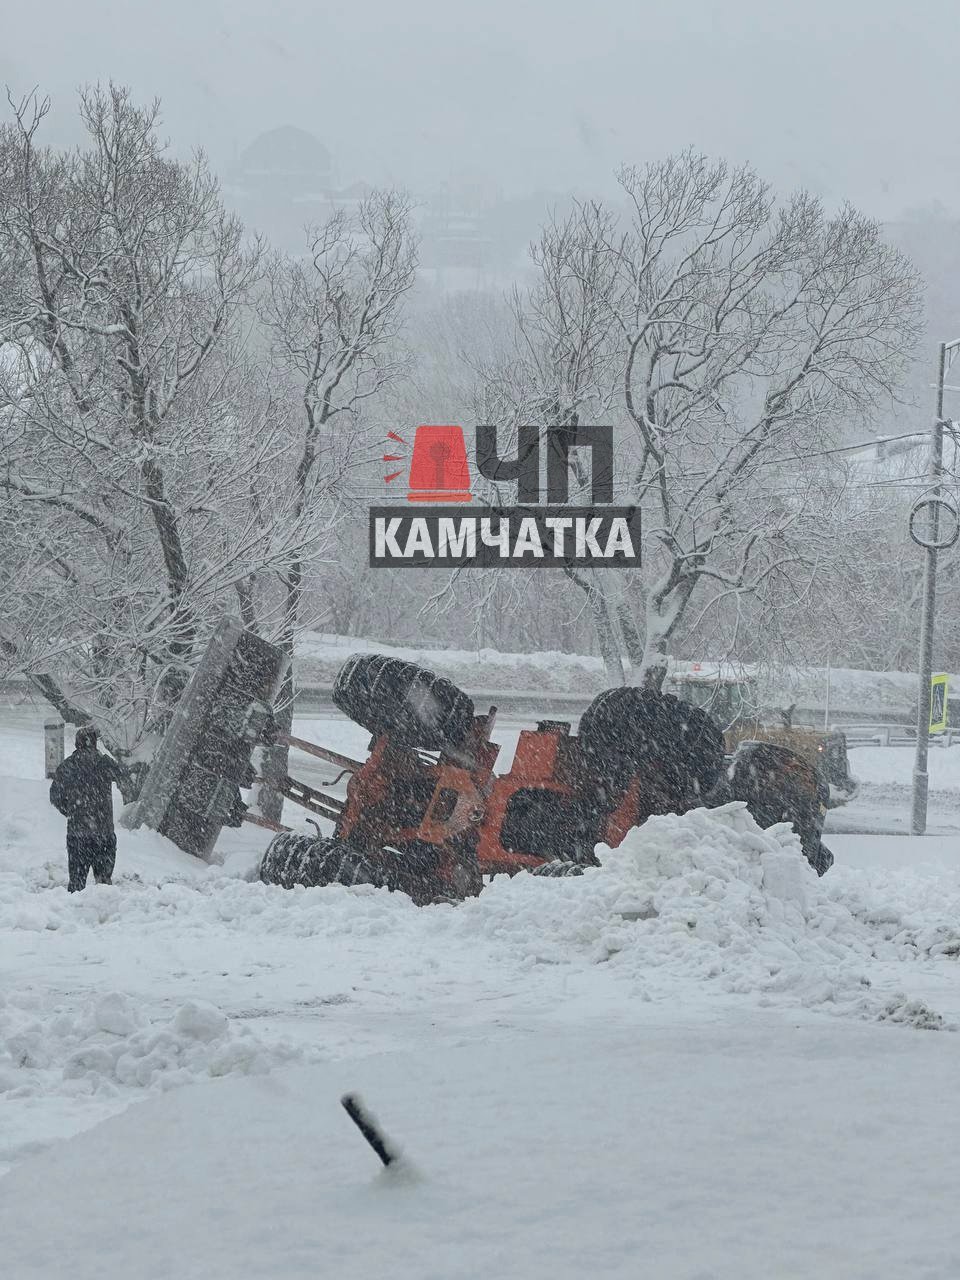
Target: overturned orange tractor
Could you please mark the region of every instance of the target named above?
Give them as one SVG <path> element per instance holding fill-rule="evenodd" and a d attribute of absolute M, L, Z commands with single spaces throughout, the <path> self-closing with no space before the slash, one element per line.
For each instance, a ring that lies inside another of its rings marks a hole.
<path fill-rule="evenodd" d="M 827 798 L 817 771 L 790 750 L 764 743 L 743 743 L 731 763 L 725 760 L 722 733 L 708 714 L 669 695 L 633 688 L 616 688 L 597 695 L 581 717 L 576 735 L 566 722 L 543 720 L 533 729 L 521 731 L 509 771 L 494 772 L 501 748 L 491 740 L 496 708 L 477 716 L 470 698 L 449 681 L 404 660 L 374 653 L 351 657 L 338 674 L 332 697 L 339 710 L 372 733 L 368 758 L 361 762 L 293 737 L 286 741 L 336 764 L 350 774 L 344 799 L 287 778 L 286 796 L 335 824 L 331 838 L 282 831 L 271 842 L 261 862 L 261 880 L 286 887 L 368 883 L 407 893 L 417 904 L 460 900 L 481 890 L 485 876 L 529 871 L 538 875 L 577 875 L 596 863 L 595 844 L 619 845 L 629 830 L 654 814 L 681 813 L 693 807 L 742 799 L 763 827 L 787 820 L 798 832 L 805 855 L 820 875 L 833 863 L 820 838 Z"/>

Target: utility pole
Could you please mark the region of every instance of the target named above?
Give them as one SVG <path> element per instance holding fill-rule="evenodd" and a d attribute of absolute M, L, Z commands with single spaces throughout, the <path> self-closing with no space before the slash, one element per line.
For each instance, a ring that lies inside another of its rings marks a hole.
<path fill-rule="evenodd" d="M 937 553 L 957 540 L 957 528 L 953 527 L 946 542 L 940 538 L 940 516 L 942 506 L 950 508 L 956 525 L 956 511 L 943 499 L 942 486 L 945 375 L 960 348 L 959 340 L 940 344 L 938 367 L 936 413 L 929 441 L 928 463 L 929 489 L 913 508 L 910 525 L 911 538 L 924 548 L 925 557 L 919 652 L 919 676 L 916 753 L 913 774 L 912 833 L 919 836 L 926 831 L 928 791 L 928 757 L 936 596 Z M 921 534 L 915 530 L 914 521 L 925 513 L 925 528 Z"/>

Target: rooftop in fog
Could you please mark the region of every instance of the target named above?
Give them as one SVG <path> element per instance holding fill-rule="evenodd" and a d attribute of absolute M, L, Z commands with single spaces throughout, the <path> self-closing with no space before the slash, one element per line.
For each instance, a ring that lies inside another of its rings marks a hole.
<path fill-rule="evenodd" d="M 296 126 L 284 125 L 261 134 L 240 153 L 238 168 L 244 172 L 266 172 L 276 174 L 282 173 L 325 178 L 329 177 L 332 165 L 330 153 L 321 141 L 311 133 Z"/>

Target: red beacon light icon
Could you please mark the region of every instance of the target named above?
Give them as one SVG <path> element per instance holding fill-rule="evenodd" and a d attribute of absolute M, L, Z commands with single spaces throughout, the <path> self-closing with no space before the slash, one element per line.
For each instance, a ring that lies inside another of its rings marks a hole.
<path fill-rule="evenodd" d="M 455 425 L 419 425 L 416 430 L 410 469 L 408 501 L 428 503 L 466 503 L 472 500 L 470 489 L 470 474 L 462 428 Z"/>

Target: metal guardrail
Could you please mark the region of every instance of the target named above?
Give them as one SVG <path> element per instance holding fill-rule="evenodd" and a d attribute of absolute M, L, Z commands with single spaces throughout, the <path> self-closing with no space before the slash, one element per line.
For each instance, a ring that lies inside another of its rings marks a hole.
<path fill-rule="evenodd" d="M 911 725 L 866 724 L 837 726 L 846 736 L 848 748 L 871 745 L 887 747 L 902 746 L 915 746 L 917 740 L 916 729 Z M 960 728 L 952 728 L 940 733 L 929 735 L 929 746 L 949 747 L 960 744 Z"/>

